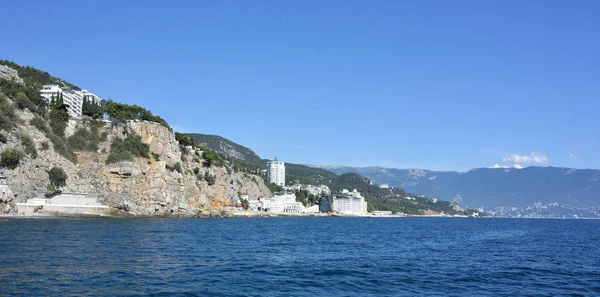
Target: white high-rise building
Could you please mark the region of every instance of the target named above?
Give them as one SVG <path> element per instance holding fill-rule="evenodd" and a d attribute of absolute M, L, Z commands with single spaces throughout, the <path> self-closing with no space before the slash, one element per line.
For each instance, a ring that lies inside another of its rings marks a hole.
<path fill-rule="evenodd" d="M 71 88 L 62 88 L 57 85 L 44 85 L 42 90 L 40 92 L 41 96 L 45 98 L 49 104 L 53 95 L 56 99 L 62 93 L 64 104 L 68 104 L 68 111 L 71 117 L 80 117 L 82 113 L 83 98 L 86 97 L 88 101 L 94 102 L 99 105 L 102 99 L 98 96 L 86 90 L 79 90 Z"/>
<path fill-rule="evenodd" d="M 284 162 L 278 161 L 277 157 L 275 157 L 275 159 L 271 161 L 267 162 L 267 180 L 269 183 L 273 183 L 280 186 L 285 186 L 285 167 Z"/>
<path fill-rule="evenodd" d="M 332 211 L 343 214 L 359 215 L 367 213 L 367 203 L 362 195 L 355 189 L 351 191 L 344 189 L 341 195 L 336 195 L 333 199 Z"/>

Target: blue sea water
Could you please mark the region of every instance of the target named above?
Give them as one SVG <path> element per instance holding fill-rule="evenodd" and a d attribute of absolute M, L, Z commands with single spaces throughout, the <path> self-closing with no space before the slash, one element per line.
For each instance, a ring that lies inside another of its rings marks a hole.
<path fill-rule="evenodd" d="M 591 296 L 600 294 L 600 220 L 472 219 L 412 218 L 260 218 L 237 219 L 20 219 L 0 221 L 0 295 L 7 296 L 342 296 L 552 296 L 558 295 Z"/>

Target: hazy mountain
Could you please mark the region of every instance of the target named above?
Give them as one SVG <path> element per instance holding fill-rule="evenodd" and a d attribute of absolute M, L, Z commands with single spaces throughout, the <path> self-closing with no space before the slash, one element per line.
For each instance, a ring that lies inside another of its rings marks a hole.
<path fill-rule="evenodd" d="M 407 192 L 418 193 L 443 199 L 460 199 L 466 205 L 478 207 L 517 206 L 526 206 L 538 202 L 548 203 L 555 202 L 584 206 L 596 205 L 600 204 L 600 170 L 560 168 L 556 167 L 529 167 L 521 169 L 508 168 L 478 168 L 465 173 L 436 171 L 417 169 L 398 169 L 378 167 L 366 167 L 362 168 L 333 166 L 327 169 L 337 174 L 355 173 L 372 178 L 374 182 L 404 188 Z"/>
<path fill-rule="evenodd" d="M 539 202 L 547 203 L 558 202 L 581 206 L 600 205 L 600 170 L 559 168 L 555 167 L 528 167 L 523 169 L 505 168 L 478 168 L 465 173 L 449 171 L 437 171 L 418 169 L 400 169 L 376 167 L 312 166 L 286 163 L 286 180 L 291 181 L 297 180 L 303 183 L 322 184 L 330 184 L 336 176 L 348 173 L 356 173 L 364 177 L 370 177 L 376 183 L 402 188 L 408 192 L 449 200 L 456 200 L 472 207 L 527 206 Z M 202 134 L 186 134 L 197 142 L 228 156 L 261 166 L 267 162 L 250 149 L 219 136 Z"/>

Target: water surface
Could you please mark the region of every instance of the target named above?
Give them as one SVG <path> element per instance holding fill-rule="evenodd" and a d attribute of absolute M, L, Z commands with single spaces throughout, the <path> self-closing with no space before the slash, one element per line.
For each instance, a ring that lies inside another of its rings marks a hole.
<path fill-rule="evenodd" d="M 243 218 L 235 219 L 21 219 L 0 221 L 0 295 L 15 296 L 63 296 L 68 295 L 111 296 L 385 296 L 442 295 L 446 296 L 485 295 L 525 296 L 600 295 L 600 220 L 578 220 L 395 218 Z"/>

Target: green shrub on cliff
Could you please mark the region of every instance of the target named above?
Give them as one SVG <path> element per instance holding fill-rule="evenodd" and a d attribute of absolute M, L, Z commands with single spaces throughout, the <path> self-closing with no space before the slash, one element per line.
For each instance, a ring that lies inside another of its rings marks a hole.
<path fill-rule="evenodd" d="M 206 150 L 203 150 L 203 157 L 204 161 L 203 164 L 205 167 L 209 167 L 213 166 L 220 167 L 225 165 L 226 160 L 224 155 L 220 154 L 208 149 L 204 149 Z"/>
<path fill-rule="evenodd" d="M 58 108 L 53 109 L 50 113 L 50 126 L 51 128 L 53 133 L 61 137 L 64 137 L 64 132 L 67 126 L 69 115 L 66 109 L 67 108 L 63 106 Z"/>
<path fill-rule="evenodd" d="M 19 163 L 23 157 L 23 153 L 22 152 L 15 149 L 7 149 L 0 154 L 0 167 L 8 168 L 11 169 L 15 169 L 19 164 Z"/>
<path fill-rule="evenodd" d="M 41 84 L 39 87 L 30 85 L 23 85 L 12 80 L 0 79 L 0 90 L 7 96 L 15 100 L 17 105 L 21 108 L 31 108 L 33 112 L 37 110 L 40 112 L 44 111 L 47 105 L 45 99 L 40 95 L 39 91 L 41 88 Z M 26 98 L 28 100 L 22 100 Z"/>
<path fill-rule="evenodd" d="M 204 179 L 208 184 L 210 186 L 214 185 L 216 181 L 216 180 L 214 176 L 209 174 L 208 172 L 209 171 L 205 172 Z"/>
<path fill-rule="evenodd" d="M 37 115 L 32 118 L 29 123 L 40 131 L 45 133 L 46 137 L 53 143 L 54 149 L 55 152 L 76 164 L 77 158 L 72 149 L 67 143 L 65 139 L 55 134 L 54 131 L 61 131 L 64 135 L 64 129 L 66 128 L 68 117 L 68 113 L 65 111 L 55 111 L 51 112 L 51 125 L 52 129 L 50 129 L 43 118 Z M 42 144 L 42 150 L 47 150 L 49 147 L 47 141 L 46 144 Z"/>
<path fill-rule="evenodd" d="M 16 113 L 12 105 L 8 100 L 6 96 L 0 93 L 0 130 L 10 131 L 14 127 L 14 123 L 18 120 Z"/>
<path fill-rule="evenodd" d="M 49 131 L 49 129 L 44 119 L 43 119 L 39 116 L 36 115 L 31 119 L 29 123 L 40 131 L 45 133 L 46 135 Z"/>
<path fill-rule="evenodd" d="M 153 115 L 150 111 L 142 107 L 135 105 L 130 105 L 114 102 L 110 102 L 105 111 L 116 119 L 120 121 L 135 120 L 144 120 L 158 123 L 170 129 L 171 129 L 168 124 L 165 120 L 158 116 Z"/>
<path fill-rule="evenodd" d="M 31 138 L 27 135 L 23 134 L 22 136 L 21 134 L 21 142 L 24 147 L 24 152 L 29 155 L 33 158 L 37 158 L 38 154 L 35 144 Z"/>
<path fill-rule="evenodd" d="M 181 164 L 182 163 L 178 162 L 174 165 L 174 168 L 177 172 L 182 173 L 182 169 Z"/>
<path fill-rule="evenodd" d="M 78 162 L 77 161 L 77 156 L 73 151 L 68 145 L 64 139 L 50 132 L 47 136 L 53 144 L 54 150 L 55 152 L 69 160 L 74 163 Z"/>
<path fill-rule="evenodd" d="M 180 145 L 185 146 L 197 146 L 196 142 L 186 135 L 181 133 L 175 132 L 175 136 Z"/>
<path fill-rule="evenodd" d="M 130 133 L 127 137 L 123 139 L 119 138 L 115 138 L 111 144 L 111 149 L 106 161 L 107 164 L 114 163 L 122 161 L 132 161 L 134 157 L 138 157 L 149 158 L 149 146 L 141 141 L 141 137 L 135 134 Z"/>
<path fill-rule="evenodd" d="M 82 151 L 97 151 L 99 145 L 101 141 L 101 136 L 98 131 L 99 125 L 94 121 L 93 121 L 89 130 L 85 127 L 80 127 L 73 135 L 68 138 L 69 147 L 75 150 Z"/>
<path fill-rule="evenodd" d="M 50 184 L 48 184 L 46 188 L 48 193 L 52 193 L 56 192 L 56 187 L 54 185 Z"/>
<path fill-rule="evenodd" d="M 0 134 L 0 143 L 7 143 L 7 139 L 6 138 L 3 134 Z"/>
<path fill-rule="evenodd" d="M 15 97 L 14 100 L 15 105 L 18 109 L 25 110 L 23 109 L 28 109 L 33 112 L 35 112 L 38 110 L 38 106 L 37 106 L 32 102 L 31 101 L 26 94 L 22 92 L 18 92 Z"/>

